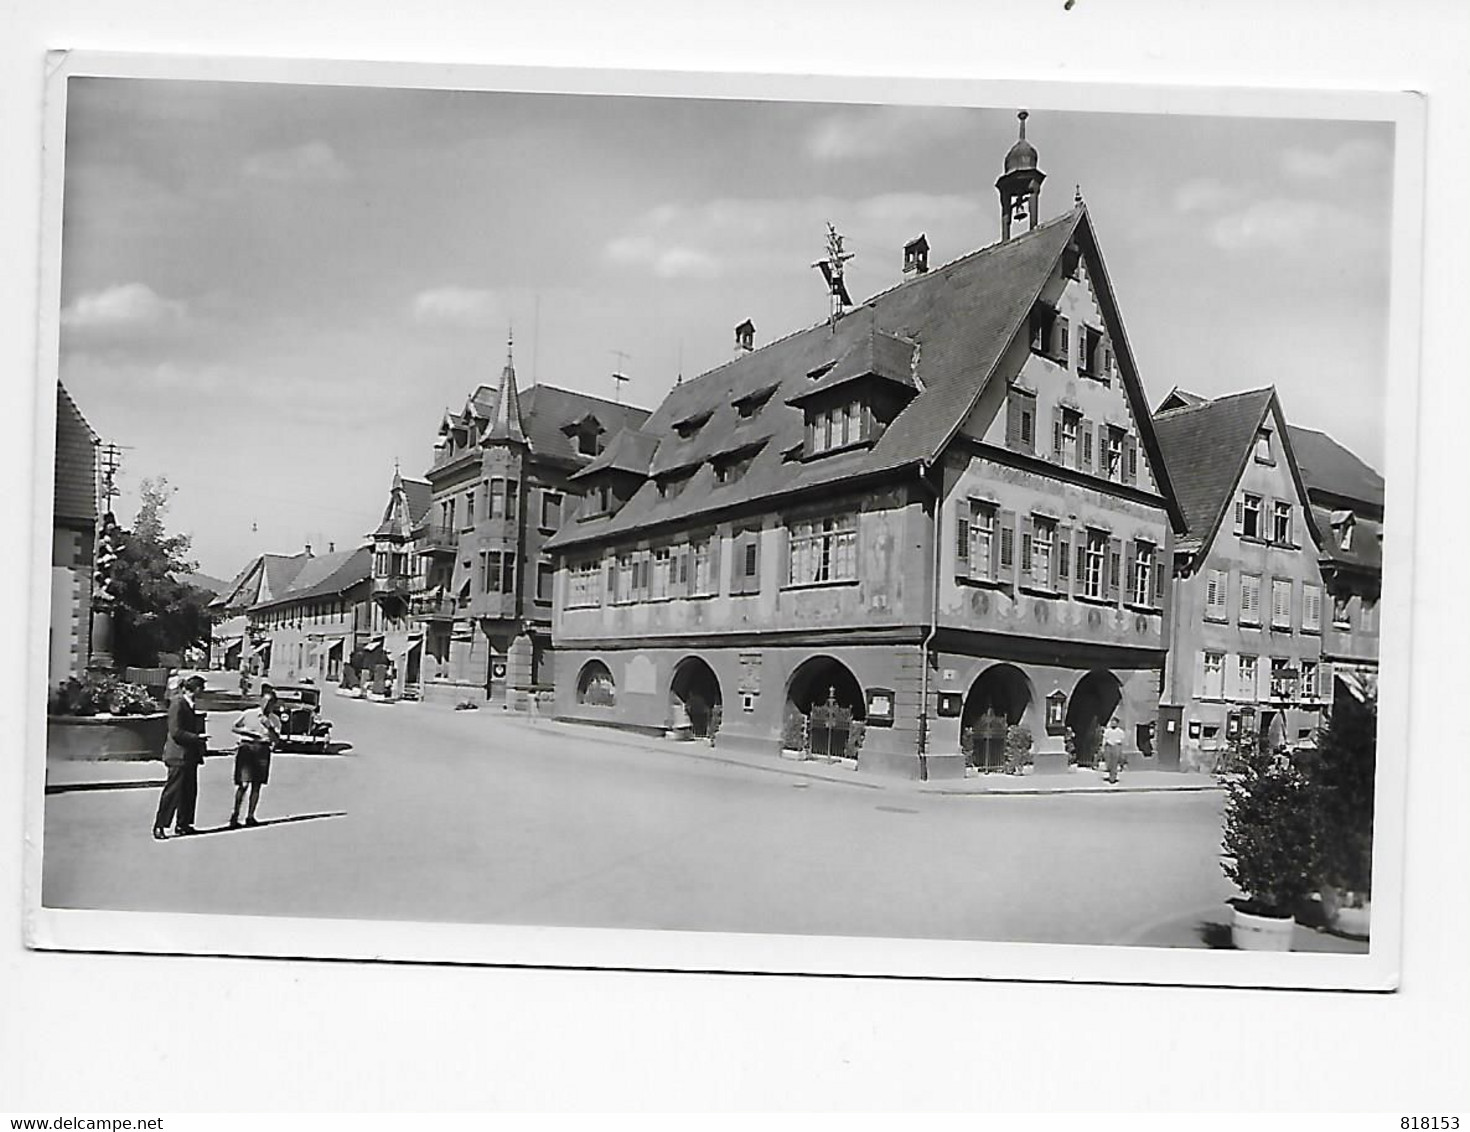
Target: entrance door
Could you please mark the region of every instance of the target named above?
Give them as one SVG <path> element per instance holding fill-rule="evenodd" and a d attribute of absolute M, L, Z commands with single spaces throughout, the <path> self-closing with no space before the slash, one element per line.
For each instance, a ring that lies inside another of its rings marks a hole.
<path fill-rule="evenodd" d="M 1156 750 L 1160 769 L 1178 769 L 1180 763 L 1183 723 L 1183 705 L 1160 704 L 1159 717 L 1156 739 Z"/>

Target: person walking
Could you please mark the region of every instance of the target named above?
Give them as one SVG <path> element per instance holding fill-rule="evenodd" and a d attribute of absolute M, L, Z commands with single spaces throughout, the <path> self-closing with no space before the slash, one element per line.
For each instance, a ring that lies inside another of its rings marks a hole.
<path fill-rule="evenodd" d="M 1123 759 L 1123 746 L 1125 734 L 1116 717 L 1110 719 L 1103 733 L 1103 748 L 1109 783 L 1116 784 Z"/>
<path fill-rule="evenodd" d="M 244 824 L 252 827 L 259 824 L 255 816 L 261 788 L 268 783 L 272 750 L 281 737 L 280 709 L 274 689 L 269 683 L 262 682 L 259 705 L 242 712 L 232 727 L 232 732 L 239 736 L 234 770 L 235 796 L 229 823 L 231 829 L 240 828 L 240 812 L 248 786 L 249 790 L 248 809 Z"/>
<path fill-rule="evenodd" d="M 173 823 L 175 836 L 183 836 L 197 833 L 194 825 L 197 796 L 197 774 L 205 756 L 205 716 L 195 708 L 195 695 L 206 686 L 204 677 L 192 675 L 183 681 L 179 691 L 170 702 L 167 714 L 167 735 L 162 754 L 167 773 L 152 831 L 156 840 L 166 839 L 169 824 Z"/>

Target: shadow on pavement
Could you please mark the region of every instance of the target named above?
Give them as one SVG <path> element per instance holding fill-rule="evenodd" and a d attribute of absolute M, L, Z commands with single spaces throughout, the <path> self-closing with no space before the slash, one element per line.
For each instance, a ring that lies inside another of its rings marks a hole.
<path fill-rule="evenodd" d="M 106 782 L 47 783 L 43 791 L 48 795 L 73 792 L 136 789 L 159 789 L 165 784 L 163 779 L 149 780 L 118 781 Z"/>
<path fill-rule="evenodd" d="M 346 811 L 326 812 L 294 815 L 278 818 L 259 820 L 255 826 L 241 825 L 235 828 L 226 825 L 199 829 L 189 837 L 198 837 L 217 834 L 236 833 L 245 833 L 274 826 L 346 816 Z"/>

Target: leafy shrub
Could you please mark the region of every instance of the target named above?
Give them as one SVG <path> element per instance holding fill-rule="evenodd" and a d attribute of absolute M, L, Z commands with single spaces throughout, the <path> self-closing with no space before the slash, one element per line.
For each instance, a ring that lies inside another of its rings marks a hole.
<path fill-rule="evenodd" d="M 144 686 L 121 681 L 111 674 L 90 672 L 81 678 L 67 678 L 48 696 L 48 710 L 50 714 L 73 716 L 93 716 L 101 714 L 122 715 L 141 715 L 159 712 L 164 708 Z"/>
<path fill-rule="evenodd" d="M 1334 704 L 1327 725 L 1318 732 L 1318 749 L 1311 763 L 1311 773 L 1318 787 L 1323 822 L 1322 881 L 1327 885 L 1366 897 L 1371 893 L 1374 785 L 1376 762 L 1376 702 L 1361 702 L 1345 695 Z"/>
<path fill-rule="evenodd" d="M 1014 724 L 1007 729 L 1005 743 L 1006 765 L 1006 773 L 1018 774 L 1033 761 L 1034 738 L 1029 728 L 1022 724 Z"/>
<path fill-rule="evenodd" d="M 714 739 L 718 732 L 722 723 L 723 711 L 721 704 L 715 704 L 709 711 L 707 727 L 707 738 Z"/>
<path fill-rule="evenodd" d="M 807 717 L 797 709 L 792 708 L 787 711 L 783 724 L 782 737 L 782 748 L 790 750 L 807 750 Z"/>
<path fill-rule="evenodd" d="M 1246 896 L 1244 910 L 1267 915 L 1289 916 L 1318 885 L 1322 820 L 1318 788 L 1285 754 L 1272 752 L 1264 741 L 1246 744 L 1240 752 L 1237 773 L 1227 780 L 1224 823 L 1222 871 Z"/>
<path fill-rule="evenodd" d="M 861 747 L 865 738 L 866 728 L 866 721 L 854 719 L 851 724 L 845 753 L 846 757 L 855 759 L 859 757 Z"/>

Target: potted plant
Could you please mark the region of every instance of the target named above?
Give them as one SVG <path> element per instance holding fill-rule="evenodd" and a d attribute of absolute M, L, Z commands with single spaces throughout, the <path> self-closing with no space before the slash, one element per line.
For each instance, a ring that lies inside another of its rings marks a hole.
<path fill-rule="evenodd" d="M 1317 886 L 1321 818 L 1316 785 L 1282 752 L 1272 752 L 1264 742 L 1244 743 L 1235 772 L 1226 782 L 1222 869 L 1243 895 L 1233 902 L 1232 938 L 1237 949 L 1290 951 L 1295 909 Z"/>
<path fill-rule="evenodd" d="M 1311 771 L 1318 786 L 1323 820 L 1320 895 L 1329 926 L 1345 934 L 1362 937 L 1369 935 L 1372 861 L 1374 787 L 1376 760 L 1376 704 L 1371 697 L 1363 701 L 1344 695 L 1333 707 L 1327 725 L 1321 729 Z"/>

